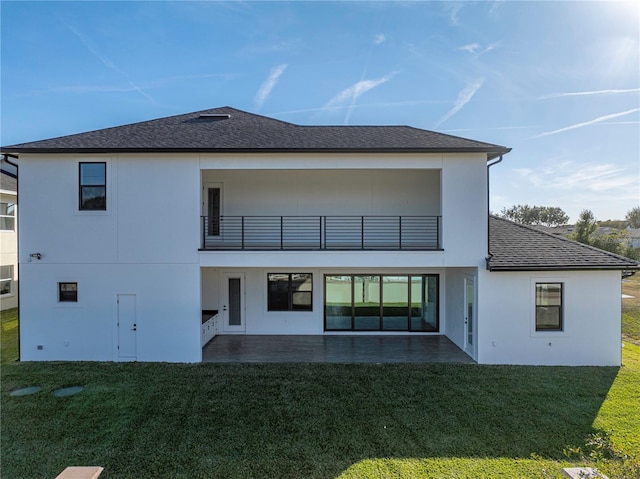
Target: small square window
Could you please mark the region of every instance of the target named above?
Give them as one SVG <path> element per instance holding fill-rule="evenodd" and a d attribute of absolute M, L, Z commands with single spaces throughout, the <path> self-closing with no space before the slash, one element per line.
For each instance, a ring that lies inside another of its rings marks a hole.
<path fill-rule="evenodd" d="M 76 282 L 65 282 L 63 283 L 58 283 L 58 296 L 59 302 L 78 302 L 78 290 Z"/>
<path fill-rule="evenodd" d="M 79 210 L 106 210 L 106 163 L 102 162 L 98 163 L 79 163 Z"/>
<path fill-rule="evenodd" d="M 563 283 L 536 283 L 536 331 L 563 331 Z"/>

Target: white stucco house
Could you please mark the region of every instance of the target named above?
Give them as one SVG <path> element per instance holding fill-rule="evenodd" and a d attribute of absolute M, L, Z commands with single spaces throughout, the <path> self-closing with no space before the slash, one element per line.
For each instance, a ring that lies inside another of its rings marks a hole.
<path fill-rule="evenodd" d="M 488 168 L 503 158 L 510 148 L 404 126 L 301 126 L 225 107 L 51 139 L 3 147 L 1 152 L 19 155 L 21 207 L 19 244 L 20 292 L 20 360 L 67 360 L 200 362 L 203 343 L 218 335 L 443 335 L 479 363 L 602 365 L 620 365 L 621 270 L 639 269 L 635 262 L 488 215 Z"/>

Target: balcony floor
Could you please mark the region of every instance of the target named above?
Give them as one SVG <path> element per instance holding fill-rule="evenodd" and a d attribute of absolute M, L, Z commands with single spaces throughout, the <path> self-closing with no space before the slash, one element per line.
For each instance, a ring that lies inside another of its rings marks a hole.
<path fill-rule="evenodd" d="M 356 336 L 348 335 L 287 336 L 219 335 L 203 347 L 203 362 L 212 363 L 438 363 L 458 363 L 475 364 L 472 359 L 445 336 Z"/>

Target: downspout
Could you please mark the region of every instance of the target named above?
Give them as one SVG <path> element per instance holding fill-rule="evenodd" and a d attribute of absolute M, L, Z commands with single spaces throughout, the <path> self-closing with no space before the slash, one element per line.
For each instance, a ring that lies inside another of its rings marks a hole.
<path fill-rule="evenodd" d="M 18 203 L 18 213 L 16 233 L 16 247 L 18 278 L 20 278 L 20 265 L 19 242 L 19 179 L 16 183 L 16 195 Z M 18 335 L 18 360 L 19 362 L 21 357 L 20 324 L 19 316 L 20 312 L 20 299 L 21 295 L 19 286 L 18 287 L 17 295 L 18 311 Z M 6 153 L 2 153 L 2 160 L 8 164 L 14 166 L 16 169 L 16 179 L 19 175 L 19 165 L 9 160 L 9 157 L 18 159 L 18 156 Z M 19 279 L 17 284 L 19 285 Z"/>
<path fill-rule="evenodd" d="M 490 185 L 490 167 L 491 167 L 503 161 L 503 156 L 501 153 L 498 159 L 492 163 L 487 163 L 487 248 L 486 265 L 487 271 L 489 268 L 489 263 L 492 256 L 490 248 Z"/>

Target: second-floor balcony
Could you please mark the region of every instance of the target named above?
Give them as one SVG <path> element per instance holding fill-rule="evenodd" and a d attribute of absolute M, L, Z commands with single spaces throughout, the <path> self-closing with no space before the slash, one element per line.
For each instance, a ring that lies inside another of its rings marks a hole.
<path fill-rule="evenodd" d="M 441 216 L 218 216 L 201 216 L 201 250 L 308 250 L 312 251 L 327 250 L 378 250 L 383 251 L 404 250 L 425 251 L 441 249 Z"/>

